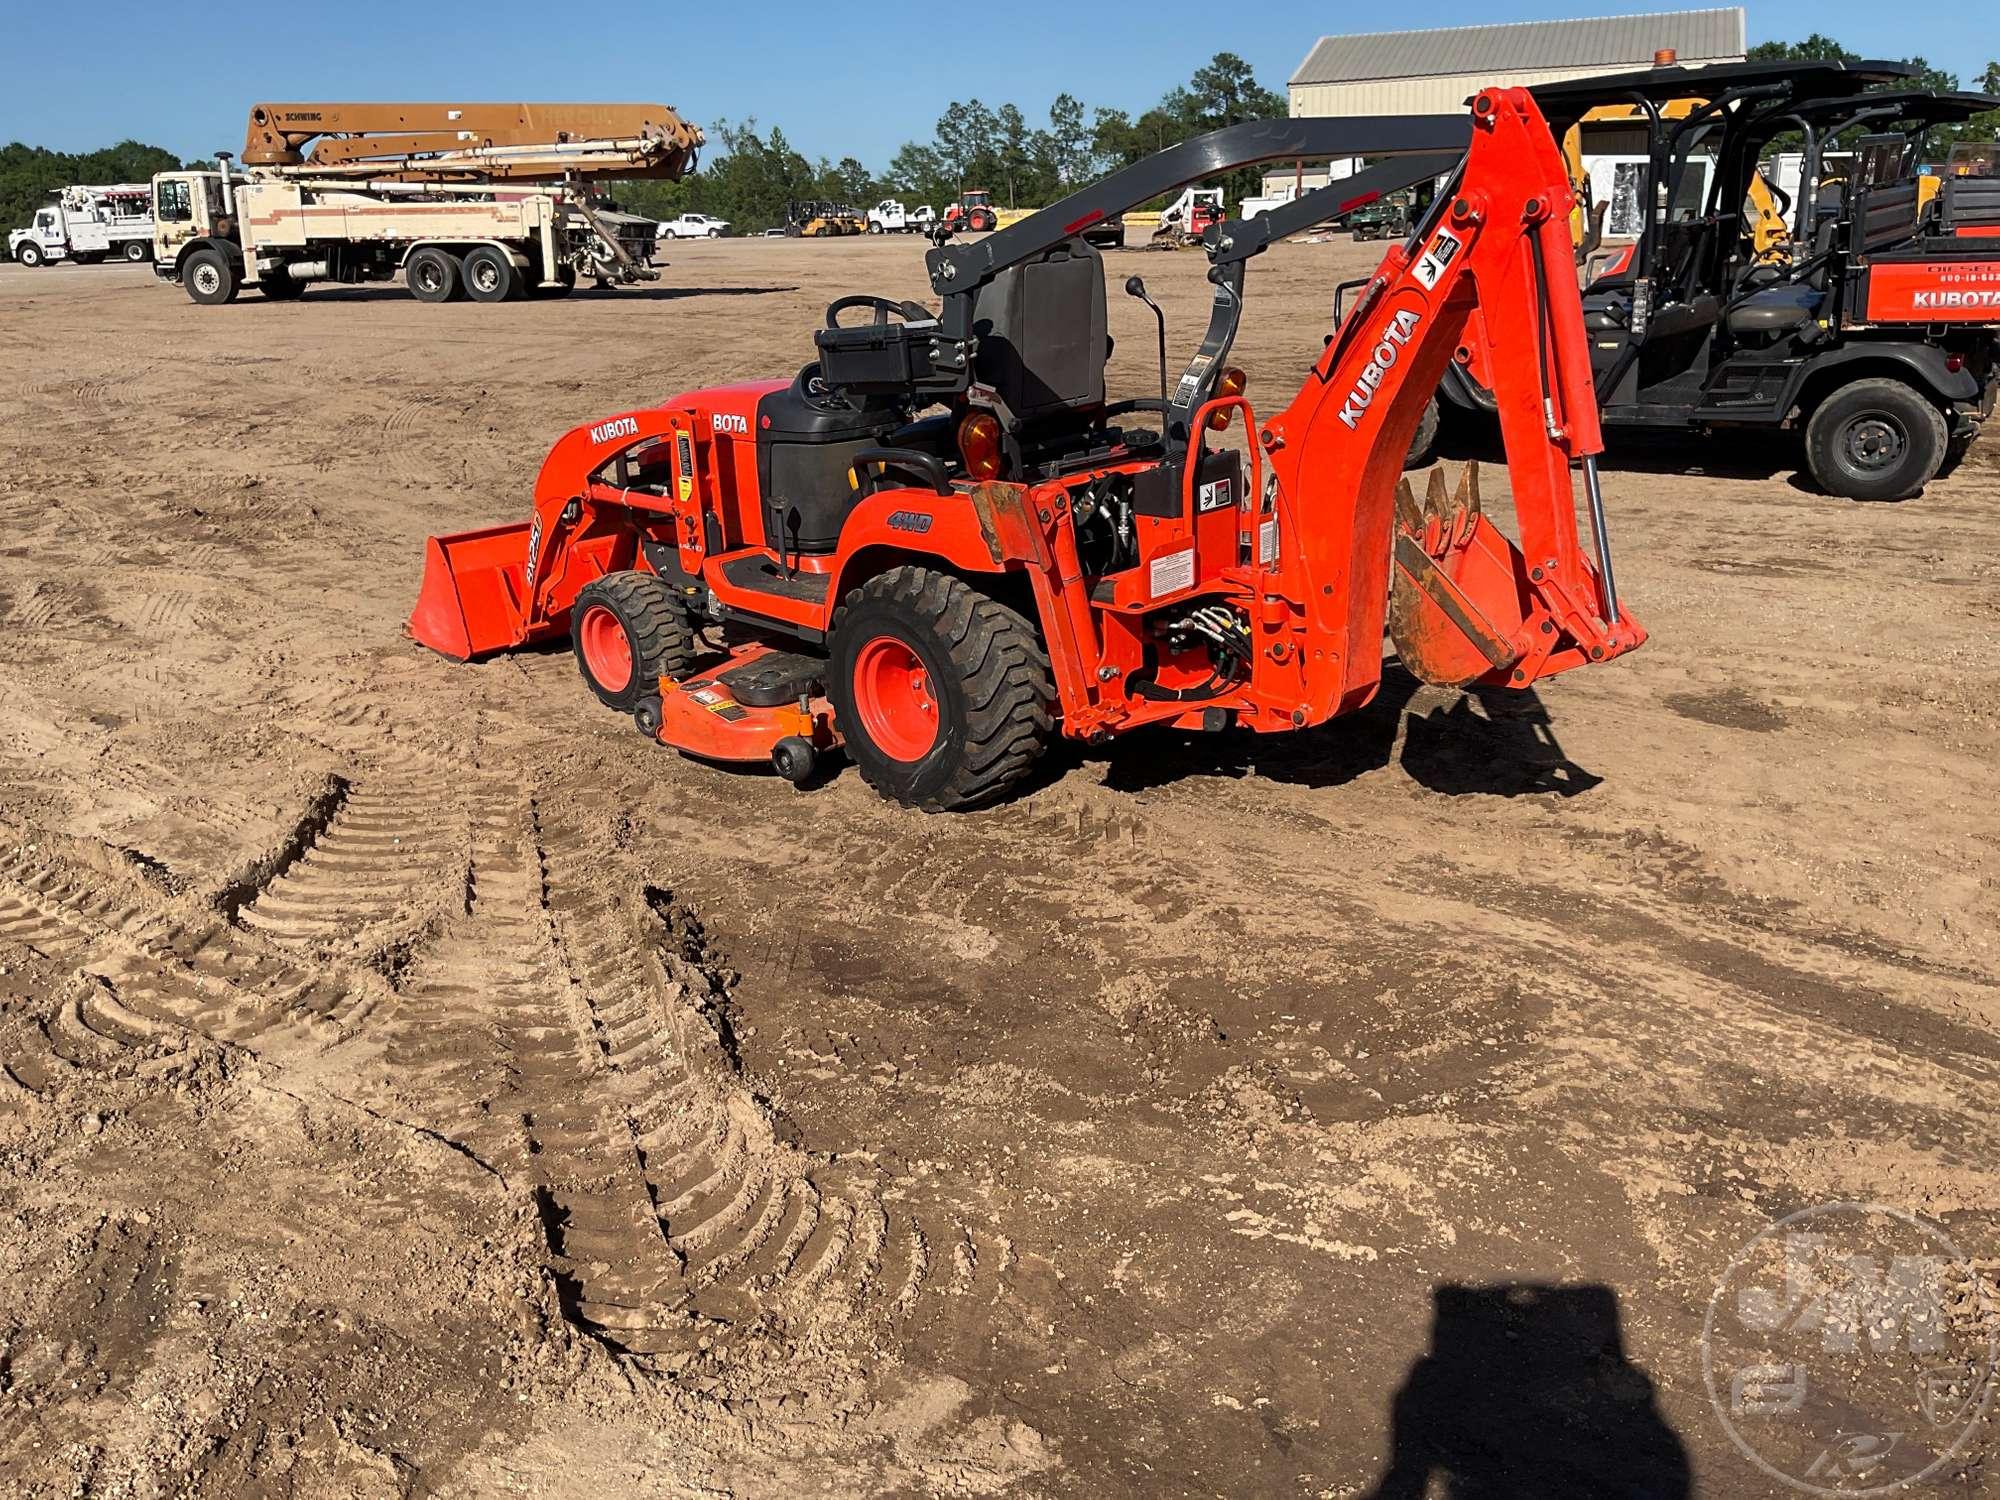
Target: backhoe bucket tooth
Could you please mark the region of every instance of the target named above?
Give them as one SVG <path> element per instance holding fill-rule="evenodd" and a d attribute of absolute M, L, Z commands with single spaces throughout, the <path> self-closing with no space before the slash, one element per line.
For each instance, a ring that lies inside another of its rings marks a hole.
<path fill-rule="evenodd" d="M 1487 677 L 1500 681 L 1523 653 L 1514 643 L 1526 619 L 1525 564 L 1510 541 L 1481 514 L 1476 473 L 1470 466 L 1453 491 L 1439 469 L 1431 472 L 1425 503 L 1419 512 L 1405 479 L 1398 491 L 1398 521 L 1388 622 L 1392 641 L 1404 667 L 1425 683 L 1461 687 Z"/>
<path fill-rule="evenodd" d="M 418 598 L 407 628 L 417 642 L 452 658 L 467 660 L 520 644 L 528 601 L 525 575 L 531 526 L 520 523 L 426 539 L 424 570 Z"/>

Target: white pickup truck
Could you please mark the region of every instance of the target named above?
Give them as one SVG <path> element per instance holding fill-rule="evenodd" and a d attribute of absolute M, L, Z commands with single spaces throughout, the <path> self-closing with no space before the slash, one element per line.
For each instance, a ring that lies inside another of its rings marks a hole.
<path fill-rule="evenodd" d="M 729 221 L 718 219 L 701 213 L 689 212 L 671 220 L 663 221 L 659 224 L 659 237 L 679 239 L 708 238 L 719 238 L 725 236 L 730 226 Z"/>
<path fill-rule="evenodd" d="M 21 264 L 34 267 L 65 259 L 84 265 L 114 256 L 139 264 L 151 259 L 154 225 L 149 184 L 118 184 L 99 186 L 78 185 L 61 189 L 54 203 L 37 210 L 31 225 L 8 234 L 8 253 Z"/>
<path fill-rule="evenodd" d="M 928 203 L 909 210 L 898 200 L 886 198 L 869 210 L 867 216 L 868 233 L 926 233 L 935 224 L 935 211 Z"/>

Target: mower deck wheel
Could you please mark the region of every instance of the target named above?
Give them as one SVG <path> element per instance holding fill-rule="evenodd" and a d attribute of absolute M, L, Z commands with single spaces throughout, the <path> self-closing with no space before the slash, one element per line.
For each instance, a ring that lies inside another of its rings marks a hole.
<path fill-rule="evenodd" d="M 885 571 L 848 593 L 833 623 L 828 683 L 836 724 L 863 779 L 888 799 L 927 811 L 961 810 L 995 801 L 1024 781 L 1054 734 L 1056 697 L 1046 653 L 1030 620 L 955 576 L 909 564 Z"/>
<path fill-rule="evenodd" d="M 650 572 L 624 571 L 611 573 L 580 590 L 570 611 L 573 651 L 583 678 L 602 703 L 621 711 L 634 712 L 644 698 L 656 696 L 661 678 L 680 678 L 693 666 L 694 636 L 683 605 L 664 581 Z"/>

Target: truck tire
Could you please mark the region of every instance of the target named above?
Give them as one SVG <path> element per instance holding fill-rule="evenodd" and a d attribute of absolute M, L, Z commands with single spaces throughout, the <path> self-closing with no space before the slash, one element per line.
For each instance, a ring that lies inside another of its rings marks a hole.
<path fill-rule="evenodd" d="M 460 265 L 461 280 L 467 295 L 476 302 L 495 303 L 507 301 L 516 296 L 520 282 L 520 276 L 510 257 L 494 246 L 480 245 L 467 252 Z"/>
<path fill-rule="evenodd" d="M 275 301 L 296 300 L 304 294 L 307 283 L 290 276 L 282 269 L 273 275 L 259 278 L 258 286 L 267 300 Z"/>
<path fill-rule="evenodd" d="M 530 299 L 550 299 L 566 297 L 575 289 L 577 277 L 575 267 L 566 263 L 557 267 L 552 284 L 546 284 L 532 271 L 525 280 L 524 291 Z"/>
<path fill-rule="evenodd" d="M 1946 453 L 1947 429 L 1943 414 L 1925 395 L 1906 382 L 1889 376 L 1856 380 L 1826 397 L 1812 413 L 1804 434 L 1807 465 L 1814 479 L 1829 494 L 1856 500 L 1891 501 L 1914 497 L 1936 475 Z"/>
<path fill-rule="evenodd" d="M 1019 786 L 1031 772 L 1054 734 L 1056 697 L 1047 656 L 1029 619 L 952 575 L 910 564 L 881 573 L 848 594 L 833 622 L 828 682 L 836 723 L 862 779 L 887 799 L 929 812 L 965 809 L 993 802 Z"/>
<path fill-rule="evenodd" d="M 694 637 L 685 607 L 669 586 L 655 574 L 629 569 L 608 574 L 579 590 L 571 609 L 572 648 L 581 674 L 593 693 L 608 707 L 628 712 L 657 691 L 660 678 L 679 679 L 693 667 Z"/>
<path fill-rule="evenodd" d="M 880 222 L 871 220 L 868 225 L 868 233 L 873 234 L 881 234 L 885 232 L 884 227 Z"/>
<path fill-rule="evenodd" d="M 404 269 L 406 287 L 414 298 L 425 303 L 442 303 L 454 300 L 462 294 L 458 259 L 441 249 L 426 246 L 411 255 Z"/>
<path fill-rule="evenodd" d="M 47 257 L 39 245 L 31 241 L 24 241 L 16 252 L 16 257 L 19 263 L 28 267 L 39 267 L 47 263 Z"/>
<path fill-rule="evenodd" d="M 128 262 L 136 264 L 148 261 L 151 257 L 151 247 L 147 242 L 136 240 L 125 241 L 122 252 L 123 258 Z"/>
<path fill-rule="evenodd" d="M 182 282 L 189 298 L 199 305 L 220 305 L 234 302 L 240 288 L 240 279 L 234 262 L 220 249 L 207 248 L 192 252 L 182 267 Z"/>

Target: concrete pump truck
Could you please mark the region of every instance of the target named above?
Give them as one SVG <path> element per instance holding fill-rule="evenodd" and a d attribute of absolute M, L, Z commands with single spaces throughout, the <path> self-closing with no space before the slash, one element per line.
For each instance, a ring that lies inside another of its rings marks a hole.
<path fill-rule="evenodd" d="M 651 262 L 657 223 L 593 201 L 592 184 L 610 178 L 676 180 L 693 168 L 703 133 L 665 106 L 648 104 L 257 104 L 250 113 L 239 172 L 223 154 L 215 170 L 166 172 L 153 178 L 155 271 L 201 305 L 229 303 L 249 284 L 271 300 L 290 300 L 312 283 L 387 281 L 400 274 L 413 297 L 428 302 L 564 295 L 585 275 L 602 285 L 658 279 Z"/>

